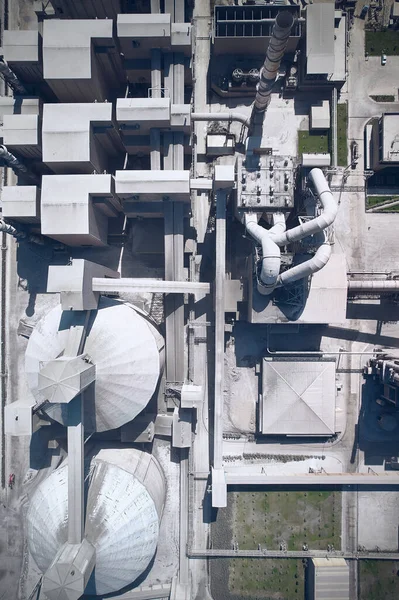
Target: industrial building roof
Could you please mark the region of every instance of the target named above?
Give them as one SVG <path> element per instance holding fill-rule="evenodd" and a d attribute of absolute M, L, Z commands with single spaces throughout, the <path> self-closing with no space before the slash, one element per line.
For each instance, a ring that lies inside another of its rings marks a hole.
<path fill-rule="evenodd" d="M 335 6 L 333 2 L 308 4 L 306 11 L 306 40 L 307 74 L 332 74 L 334 71 L 334 28 Z"/>
<path fill-rule="evenodd" d="M 311 108 L 311 129 L 330 129 L 330 105 L 328 100 L 324 100 L 320 105 L 313 105 Z"/>
<path fill-rule="evenodd" d="M 314 591 L 313 600 L 329 600 L 333 598 L 335 600 L 349 600 L 349 566 L 343 558 L 313 558 L 312 561 L 314 568 L 314 582 L 313 589 Z"/>
<path fill-rule="evenodd" d="M 335 433 L 335 361 L 303 361 L 294 359 L 284 360 L 273 360 L 266 357 L 263 361 L 263 369 L 262 380 L 263 396 L 261 407 L 260 429 L 263 434 L 275 435 L 308 436 L 327 436 Z"/>
<path fill-rule="evenodd" d="M 399 162 L 399 113 L 385 113 L 382 117 L 382 141 L 383 153 L 382 162 Z"/>
<path fill-rule="evenodd" d="M 303 167 L 321 167 L 330 166 L 331 162 L 331 157 L 330 153 L 302 153 L 302 163 Z"/>

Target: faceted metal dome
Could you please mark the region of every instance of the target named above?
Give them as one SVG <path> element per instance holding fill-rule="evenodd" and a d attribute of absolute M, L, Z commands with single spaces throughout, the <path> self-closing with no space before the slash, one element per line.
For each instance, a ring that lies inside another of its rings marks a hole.
<path fill-rule="evenodd" d="M 157 547 L 159 528 L 165 497 L 165 484 L 161 467 L 152 455 L 133 449 L 101 450 L 88 467 L 90 481 L 87 499 L 85 537 L 96 549 L 96 564 L 86 589 L 85 594 L 103 594 L 115 592 L 132 583 L 142 574 L 151 562 Z M 27 514 L 27 534 L 29 549 L 39 569 L 44 573 L 67 538 L 68 509 L 67 494 L 68 468 L 67 463 L 55 471 L 37 487 L 31 499 Z"/>
<path fill-rule="evenodd" d="M 155 391 L 163 364 L 162 352 L 164 343 L 162 337 L 153 326 L 130 305 L 102 297 L 89 325 L 84 352 L 95 366 L 96 382 L 84 392 L 85 420 L 85 430 L 100 432 L 116 428 L 130 421 L 145 408 Z M 28 384 L 37 401 L 43 401 L 39 373 L 44 363 L 62 355 L 65 349 L 68 331 L 71 326 L 80 324 L 83 314 L 76 311 L 64 311 L 58 306 L 41 319 L 33 331 L 28 343 L 25 359 L 25 366 Z M 48 405 L 43 408 L 54 420 L 59 420 L 56 406 Z"/>

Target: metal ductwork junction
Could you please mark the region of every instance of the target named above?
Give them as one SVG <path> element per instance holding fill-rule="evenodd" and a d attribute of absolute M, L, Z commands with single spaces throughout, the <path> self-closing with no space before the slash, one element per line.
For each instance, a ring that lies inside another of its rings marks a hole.
<path fill-rule="evenodd" d="M 261 70 L 260 77 L 255 100 L 255 109 L 260 112 L 264 112 L 269 105 L 273 86 L 276 80 L 282 57 L 283 57 L 294 21 L 293 15 L 287 11 L 282 11 L 277 15 L 263 66 Z"/>
<path fill-rule="evenodd" d="M 237 112 L 229 111 L 230 112 L 210 113 L 192 113 L 191 116 L 192 121 L 203 121 L 207 122 L 216 121 L 227 121 L 230 123 L 234 121 L 240 122 L 247 127 L 250 128 L 251 122 L 250 118 L 242 114 Z"/>
<path fill-rule="evenodd" d="M 0 74 L 3 78 L 7 85 L 14 91 L 20 94 L 26 94 L 27 92 L 25 88 L 15 74 L 10 68 L 4 58 L 0 58 Z"/>
<path fill-rule="evenodd" d="M 320 169 L 316 168 L 309 173 L 309 178 L 313 183 L 317 196 L 323 209 L 320 215 L 291 229 L 286 230 L 284 217 L 278 213 L 273 215 L 274 223 L 273 227 L 268 230 L 257 224 L 258 218 L 255 213 L 246 214 L 244 218 L 245 225 L 248 232 L 260 246 L 261 250 L 260 258 L 261 264 L 258 280 L 258 291 L 263 295 L 270 295 L 276 287 L 285 286 L 318 272 L 326 265 L 331 255 L 331 246 L 326 237 L 312 258 L 287 270 L 280 274 L 281 262 L 281 256 L 280 247 L 299 241 L 309 236 L 322 232 L 332 225 L 337 215 L 337 204 L 333 197 L 323 173 Z"/>
<path fill-rule="evenodd" d="M 0 145 L 0 157 L 6 164 L 6 166 L 12 168 L 16 172 L 28 173 L 26 166 L 22 163 L 11 153 L 8 150 L 5 145 Z"/>

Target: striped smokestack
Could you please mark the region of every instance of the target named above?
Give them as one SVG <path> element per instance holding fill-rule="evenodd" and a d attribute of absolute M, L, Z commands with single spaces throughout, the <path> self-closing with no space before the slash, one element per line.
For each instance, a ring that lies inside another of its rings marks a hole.
<path fill-rule="evenodd" d="M 287 45 L 288 40 L 294 21 L 293 15 L 287 11 L 282 11 L 277 16 L 273 28 L 272 34 L 267 51 L 265 60 L 261 72 L 255 100 L 255 107 L 257 111 L 262 112 L 266 110 L 270 102 L 270 98 L 273 85 L 276 79 L 278 70 Z"/>

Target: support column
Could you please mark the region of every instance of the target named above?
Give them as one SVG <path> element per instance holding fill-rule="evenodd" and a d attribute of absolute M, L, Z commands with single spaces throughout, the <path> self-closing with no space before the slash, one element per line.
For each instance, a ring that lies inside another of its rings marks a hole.
<path fill-rule="evenodd" d="M 174 340 L 176 356 L 175 365 L 175 381 L 182 383 L 184 382 L 185 365 L 184 360 L 184 295 L 174 295 Z M 174 276 L 176 281 L 183 281 L 184 251 L 184 206 L 182 202 L 173 202 L 173 227 L 174 231 L 173 240 L 174 266 Z"/>
<path fill-rule="evenodd" d="M 151 13 L 153 14 L 157 14 L 161 12 L 160 7 L 160 0 L 151 0 Z"/>
<path fill-rule="evenodd" d="M 68 543 L 73 544 L 81 544 L 84 534 L 84 438 L 83 415 L 83 393 L 69 403 L 68 408 L 68 423 L 67 432 L 68 454 Z"/>
<path fill-rule="evenodd" d="M 226 251 L 226 202 L 227 190 L 217 190 L 216 197 L 216 252 L 215 295 L 215 378 L 214 401 L 214 450 L 213 463 L 214 469 L 221 469 L 223 452 L 222 450 L 223 436 L 223 399 L 224 377 L 224 339 L 225 333 L 224 328 L 225 324 L 224 319 L 224 299 Z"/>
<path fill-rule="evenodd" d="M 174 76 L 173 57 L 172 53 L 163 54 L 164 58 L 164 86 L 169 92 L 169 96 L 173 103 L 174 91 Z"/>
<path fill-rule="evenodd" d="M 156 128 L 152 128 L 150 131 L 150 146 L 151 144 L 150 156 L 151 170 L 161 170 L 161 145 L 160 130 Z"/>
<path fill-rule="evenodd" d="M 168 382 L 176 382 L 176 367 L 175 330 L 175 300 L 174 296 L 170 294 L 166 294 L 164 298 L 165 314 L 166 350 L 166 376 Z M 173 202 L 164 201 L 164 223 L 165 257 L 165 280 L 174 280 L 174 217 Z"/>
<path fill-rule="evenodd" d="M 185 0 L 174 0 L 174 21 L 177 23 L 183 23 L 185 20 Z"/>
<path fill-rule="evenodd" d="M 151 78 L 152 98 L 160 98 L 161 96 L 162 81 L 161 70 L 161 50 L 158 48 L 153 48 L 151 51 Z"/>
<path fill-rule="evenodd" d="M 184 53 L 174 53 L 173 56 L 173 103 L 178 104 L 184 104 Z"/>
<path fill-rule="evenodd" d="M 164 4 L 165 6 L 165 11 L 164 9 L 165 14 L 170 14 L 171 16 L 171 22 L 174 22 L 175 20 L 175 4 L 174 0 L 165 0 Z"/>

